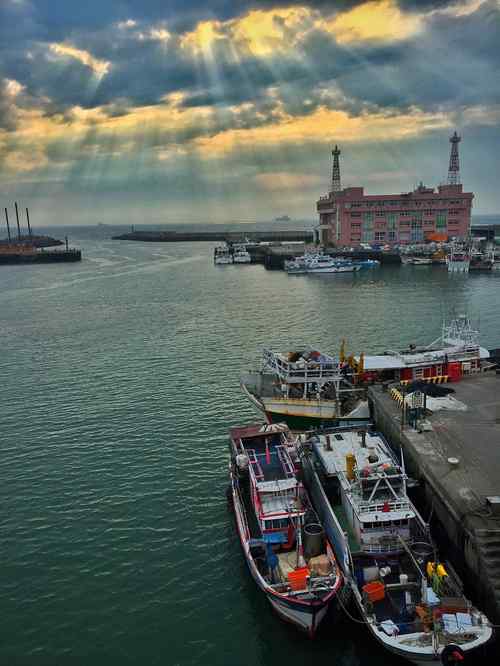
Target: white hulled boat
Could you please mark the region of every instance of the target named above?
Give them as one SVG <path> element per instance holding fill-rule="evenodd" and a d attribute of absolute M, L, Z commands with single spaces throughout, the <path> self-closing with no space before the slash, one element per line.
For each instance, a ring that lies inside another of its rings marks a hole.
<path fill-rule="evenodd" d="M 224 265 L 233 264 L 233 255 L 230 250 L 226 243 L 222 245 L 215 246 L 214 253 L 214 265 Z"/>
<path fill-rule="evenodd" d="M 230 465 L 231 491 L 239 537 L 251 575 L 274 609 L 281 617 L 313 636 L 331 604 L 343 589 L 343 578 L 335 558 L 332 547 L 318 522 L 302 482 L 297 479 L 297 470 L 292 455 L 296 456 L 296 449 L 286 424 L 235 427 L 230 430 L 231 461 Z"/>
<path fill-rule="evenodd" d="M 447 257 L 447 266 L 448 272 L 457 273 L 468 273 L 470 265 L 471 255 L 470 249 L 468 245 L 464 243 L 452 242 L 449 253 Z"/>
<path fill-rule="evenodd" d="M 444 658 L 453 651 L 459 658 L 486 644 L 492 637 L 492 629 L 486 617 L 463 596 L 461 584 L 449 564 L 439 562 L 426 525 L 407 496 L 405 466 L 400 464 L 380 434 L 364 430 L 336 429 L 313 437 L 300 449 L 305 481 L 318 514 L 351 586 L 361 617 L 376 640 L 391 652 L 421 666 Z"/>
<path fill-rule="evenodd" d="M 237 244 L 233 246 L 233 264 L 247 264 L 251 263 L 251 256 L 247 249 L 245 244 Z"/>
<path fill-rule="evenodd" d="M 355 272 L 361 270 L 361 265 L 348 259 L 340 259 L 334 258 L 328 255 L 318 255 L 311 260 L 307 265 L 306 273 L 310 274 L 323 274 L 338 273 Z"/>
<path fill-rule="evenodd" d="M 366 418 L 368 407 L 362 390 L 355 394 L 346 372 L 347 368 L 339 359 L 312 349 L 307 349 L 295 352 L 282 353 L 264 349 L 262 371 L 249 371 L 241 376 L 240 385 L 244 394 L 266 417 L 269 422 L 285 422 L 295 429 L 317 428 L 326 424 L 333 425 L 340 420 L 354 422 L 360 418 Z"/>

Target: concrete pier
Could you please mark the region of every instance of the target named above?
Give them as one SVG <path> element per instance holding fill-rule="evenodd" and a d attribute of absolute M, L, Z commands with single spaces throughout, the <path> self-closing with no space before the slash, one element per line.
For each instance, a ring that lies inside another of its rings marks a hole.
<path fill-rule="evenodd" d="M 493 621 L 500 625 L 500 505 L 495 504 L 495 498 L 500 495 L 500 377 L 493 372 L 472 377 L 453 384 L 456 399 L 468 406 L 466 411 L 439 410 L 428 417 L 433 429 L 421 433 L 407 426 L 401 427 L 401 407 L 382 386 L 376 386 L 369 388 L 369 397 L 376 425 L 386 436 L 396 451 L 402 446 L 408 473 L 420 480 L 427 508 L 431 511 L 435 536 L 444 537 L 453 561 L 465 576 L 470 592 Z M 441 530 L 436 531 L 436 519 Z"/>

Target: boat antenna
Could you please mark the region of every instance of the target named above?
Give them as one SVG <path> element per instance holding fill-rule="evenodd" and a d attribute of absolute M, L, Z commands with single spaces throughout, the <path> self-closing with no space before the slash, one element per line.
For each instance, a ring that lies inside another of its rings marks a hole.
<path fill-rule="evenodd" d="M 296 568 L 302 568 L 306 566 L 306 563 L 304 558 L 302 540 L 302 518 L 300 513 L 297 517 L 296 536 L 297 547 L 297 551 Z"/>
<path fill-rule="evenodd" d="M 11 241 L 11 237 L 9 221 L 7 208 L 5 206 L 5 212 L 7 228 L 8 240 L 10 244 Z"/>

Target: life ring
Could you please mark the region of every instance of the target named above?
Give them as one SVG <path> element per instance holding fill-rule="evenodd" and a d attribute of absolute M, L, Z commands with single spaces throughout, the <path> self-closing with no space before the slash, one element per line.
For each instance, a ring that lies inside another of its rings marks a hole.
<path fill-rule="evenodd" d="M 455 644 L 448 644 L 443 650 L 441 654 L 441 661 L 444 666 L 449 666 L 456 665 L 460 664 L 465 661 L 465 654 L 461 647 Z"/>

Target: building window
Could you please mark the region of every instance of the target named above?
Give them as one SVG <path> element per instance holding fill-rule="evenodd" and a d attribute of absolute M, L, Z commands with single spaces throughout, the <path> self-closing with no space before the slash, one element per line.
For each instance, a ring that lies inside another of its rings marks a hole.
<path fill-rule="evenodd" d="M 351 218 L 357 218 L 361 217 L 361 213 L 357 212 L 359 213 L 351 213 Z"/>
<path fill-rule="evenodd" d="M 375 232 L 375 241 L 384 241 L 385 239 L 385 232 Z"/>
<path fill-rule="evenodd" d="M 417 228 L 412 227 L 411 234 L 411 241 L 417 242 L 418 241 L 422 241 L 423 239 L 423 230 L 421 227 Z"/>
<path fill-rule="evenodd" d="M 396 239 L 396 231 L 391 230 L 389 231 L 388 232 L 388 241 L 395 241 Z"/>
<path fill-rule="evenodd" d="M 446 212 L 438 212 L 436 216 L 436 227 L 439 228 L 445 228 L 447 224 L 447 217 Z"/>
<path fill-rule="evenodd" d="M 387 224 L 388 229 L 395 229 L 397 226 L 397 215 L 395 214 L 388 214 L 386 218 Z"/>

